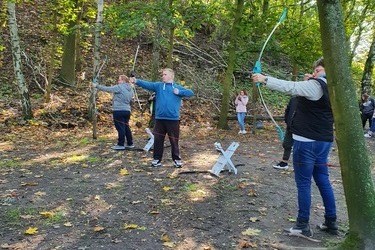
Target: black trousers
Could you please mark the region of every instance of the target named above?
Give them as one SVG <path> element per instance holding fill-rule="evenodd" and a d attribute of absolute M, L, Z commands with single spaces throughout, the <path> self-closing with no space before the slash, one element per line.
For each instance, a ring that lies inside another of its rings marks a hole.
<path fill-rule="evenodd" d="M 153 158 L 161 161 L 163 156 L 164 142 L 167 133 L 171 144 L 171 150 L 172 160 L 181 160 L 180 156 L 179 141 L 179 126 L 180 120 L 164 120 L 156 119 L 155 122 L 153 131 L 154 137 L 154 145 Z"/>
<path fill-rule="evenodd" d="M 368 119 L 369 122 L 369 128 L 371 128 L 372 123 L 372 119 L 373 113 L 362 113 L 361 116 L 363 128 L 364 128 Z"/>
<path fill-rule="evenodd" d="M 284 149 L 283 158 L 281 158 L 285 161 L 288 161 L 290 157 L 292 148 L 294 142 L 292 137 L 292 133 L 287 127 L 286 131 L 282 145 L 283 149 Z"/>

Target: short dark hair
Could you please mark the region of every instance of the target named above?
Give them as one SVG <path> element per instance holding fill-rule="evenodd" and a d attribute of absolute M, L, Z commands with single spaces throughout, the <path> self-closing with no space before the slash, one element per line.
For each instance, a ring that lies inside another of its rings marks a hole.
<path fill-rule="evenodd" d="M 313 63 L 313 69 L 314 69 L 319 66 L 325 67 L 324 64 L 324 58 L 322 57 L 320 58 L 316 61 Z"/>

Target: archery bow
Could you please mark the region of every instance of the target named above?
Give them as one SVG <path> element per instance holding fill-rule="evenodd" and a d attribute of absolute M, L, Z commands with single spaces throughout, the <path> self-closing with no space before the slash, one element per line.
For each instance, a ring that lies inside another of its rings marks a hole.
<path fill-rule="evenodd" d="M 281 23 L 283 21 L 284 21 L 287 15 L 287 8 L 284 8 L 282 14 L 277 23 L 269 35 L 265 42 L 259 55 L 258 59 L 255 64 L 252 72 L 255 73 L 260 73 L 262 72 L 261 65 L 261 58 L 265 48 L 268 42 L 277 28 Z M 277 124 L 268 108 L 265 103 L 262 94 L 260 87 L 261 85 L 260 83 L 256 83 L 256 86 L 258 90 L 262 104 L 270 117 L 272 121 L 275 125 L 278 131 L 280 140 L 283 141 L 284 139 L 284 133 L 281 127 Z"/>
<path fill-rule="evenodd" d="M 138 44 L 134 58 L 134 60 L 132 70 L 130 74 L 131 77 L 135 77 L 135 67 L 138 53 L 140 45 Z M 133 86 L 135 97 L 137 101 L 141 112 L 142 112 L 142 109 L 138 96 L 135 85 L 133 85 Z"/>

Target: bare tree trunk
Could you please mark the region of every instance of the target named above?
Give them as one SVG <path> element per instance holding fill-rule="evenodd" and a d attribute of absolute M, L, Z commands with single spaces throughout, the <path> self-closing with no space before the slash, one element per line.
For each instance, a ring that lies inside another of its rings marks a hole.
<path fill-rule="evenodd" d="M 151 76 L 151 81 L 156 81 L 159 77 L 160 57 L 160 52 L 161 48 L 160 41 L 162 29 L 160 21 L 158 20 L 156 26 L 157 24 L 153 41 L 152 54 Z"/>
<path fill-rule="evenodd" d="M 100 35 L 102 24 L 103 16 L 102 16 L 104 1 L 102 0 L 98 0 L 97 3 L 97 16 L 95 32 L 95 36 L 94 57 L 94 64 L 93 77 L 93 81 L 96 82 L 98 81 L 98 76 L 100 65 L 100 51 L 101 45 L 100 41 L 101 37 Z M 97 139 L 97 118 L 96 111 L 97 113 L 96 104 L 96 88 L 92 88 L 92 89 L 89 102 L 89 117 L 92 123 L 93 129 L 93 139 Z"/>
<path fill-rule="evenodd" d="M 222 98 L 219 122 L 217 127 L 221 129 L 228 129 L 227 119 L 229 107 L 230 96 L 231 82 L 235 63 L 236 55 L 235 56 L 236 48 L 236 42 L 238 30 L 238 27 L 240 24 L 244 6 L 244 0 L 237 0 L 237 5 L 229 43 L 228 51 L 229 57 L 228 62 L 228 66 L 225 73 L 223 84 L 223 94 Z"/>
<path fill-rule="evenodd" d="M 66 83 L 70 85 L 75 85 L 76 73 L 75 74 L 76 68 L 76 32 L 75 28 L 76 22 L 74 21 L 70 21 L 68 25 L 68 30 L 69 33 L 65 36 L 64 41 L 63 53 L 62 60 L 60 75 L 61 80 Z"/>
<path fill-rule="evenodd" d="M 362 78 L 361 83 L 361 87 L 362 91 L 366 91 L 367 93 L 371 93 L 372 85 L 371 87 L 373 68 L 374 70 L 375 56 L 375 31 L 373 37 L 373 38 L 369 51 L 366 61 Z"/>
<path fill-rule="evenodd" d="M 172 24 L 172 27 L 170 27 L 169 32 L 169 46 L 167 55 L 166 66 L 170 68 L 173 68 L 173 53 L 174 41 L 174 37 L 175 25 Z M 173 11 L 174 13 L 173 6 L 173 0 L 169 0 L 169 9 L 171 16 L 172 19 L 173 17 Z"/>
<path fill-rule="evenodd" d="M 57 12 L 55 11 L 54 10 L 52 14 L 53 16 L 52 20 L 53 24 L 52 35 L 50 43 L 50 48 L 49 59 L 48 57 L 49 62 L 47 66 L 47 75 L 46 79 L 47 79 L 45 87 L 44 100 L 46 104 L 50 101 L 52 85 L 53 74 L 55 66 L 55 57 L 57 42 Z"/>
<path fill-rule="evenodd" d="M 329 93 L 335 122 L 336 140 L 338 147 L 339 157 L 349 220 L 349 233 L 342 245 L 342 249 L 375 249 L 375 194 L 374 185 L 371 173 L 371 163 L 363 136 L 362 126 L 358 112 L 355 87 L 351 76 L 349 47 L 346 39 L 343 18 L 343 13 L 341 7 L 340 0 L 317 0 L 320 23 L 320 30 L 327 75 Z"/>
<path fill-rule="evenodd" d="M 22 71 L 21 53 L 19 36 L 18 35 L 18 30 L 16 18 L 15 8 L 15 4 L 12 0 L 7 2 L 8 20 L 8 24 L 10 32 L 12 52 L 13 61 L 15 76 L 18 88 L 21 98 L 22 110 L 24 119 L 28 120 L 33 117 L 31 105 L 28 88 Z"/>

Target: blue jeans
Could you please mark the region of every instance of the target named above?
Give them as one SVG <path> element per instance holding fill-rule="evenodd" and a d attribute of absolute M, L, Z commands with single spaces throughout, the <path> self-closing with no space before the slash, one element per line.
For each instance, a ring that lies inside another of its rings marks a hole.
<path fill-rule="evenodd" d="M 113 116 L 115 127 L 118 133 L 118 141 L 117 145 L 122 146 L 126 145 L 125 144 L 125 136 L 127 141 L 127 145 L 133 145 L 133 140 L 132 135 L 129 124 L 130 116 L 131 115 L 130 111 L 113 111 Z"/>
<path fill-rule="evenodd" d="M 244 112 L 237 112 L 237 118 L 240 128 L 240 130 L 245 130 L 245 119 L 246 113 Z"/>
<path fill-rule="evenodd" d="M 374 133 L 375 131 L 375 118 L 371 118 L 371 122 L 370 131 Z"/>
<path fill-rule="evenodd" d="M 313 178 L 319 190 L 325 209 L 325 217 L 336 218 L 336 208 L 333 190 L 329 178 L 328 167 L 327 163 L 330 150 L 332 143 L 330 142 L 315 141 L 311 142 L 303 142 L 295 140 L 293 146 L 293 162 L 295 178 L 298 194 L 298 218 L 307 220 L 308 222 L 310 216 L 311 198 L 311 179 Z"/>

